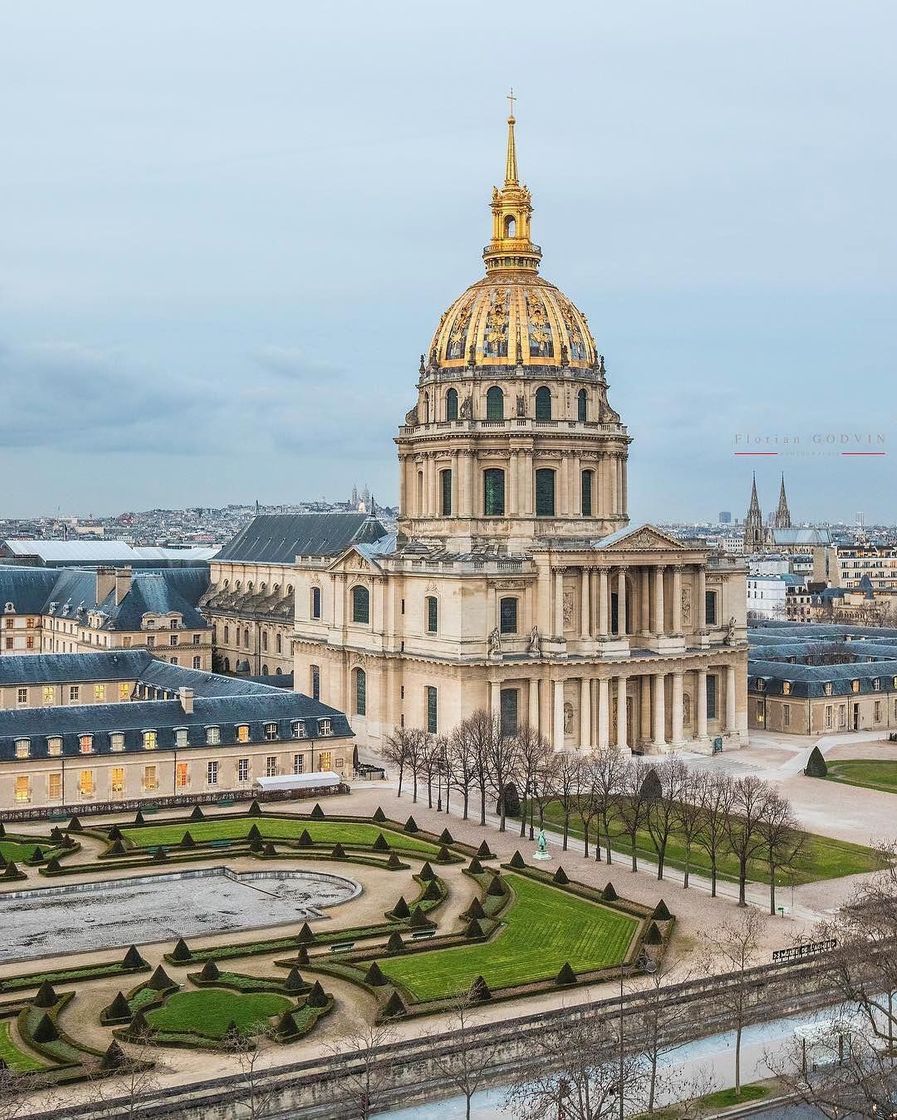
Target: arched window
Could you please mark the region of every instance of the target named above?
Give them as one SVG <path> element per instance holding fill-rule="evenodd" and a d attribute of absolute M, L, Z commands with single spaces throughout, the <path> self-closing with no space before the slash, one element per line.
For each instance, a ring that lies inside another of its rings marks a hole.
<path fill-rule="evenodd" d="M 229 626 L 225 623 L 223 630 L 223 641 L 226 645 L 229 641 Z"/>
<path fill-rule="evenodd" d="M 445 469 L 440 472 L 440 482 L 441 512 L 442 516 L 451 516 L 452 512 L 452 473 L 451 469 Z"/>
<path fill-rule="evenodd" d="M 263 676 L 267 676 L 268 674 L 268 666 L 267 664 L 263 664 L 261 670 L 261 672 Z"/>
<path fill-rule="evenodd" d="M 356 586 L 352 591 L 352 618 L 354 623 L 368 624 L 370 621 L 370 596 L 367 588 L 360 586 Z"/>
<path fill-rule="evenodd" d="M 546 468 L 535 470 L 535 513 L 537 517 L 555 516 L 555 470 Z"/>
<path fill-rule="evenodd" d="M 552 409 L 551 392 L 547 387 L 543 386 L 536 390 L 535 399 L 535 419 L 543 421 L 551 420 L 552 416 Z"/>
<path fill-rule="evenodd" d="M 354 697 L 354 713 L 363 717 L 366 713 L 366 672 L 362 669 L 358 668 L 353 671 L 354 685 L 353 691 Z"/>
<path fill-rule="evenodd" d="M 224 660 L 223 667 L 226 673 L 230 672 L 230 659 L 226 657 Z"/>
<path fill-rule="evenodd" d="M 458 392 L 453 388 L 449 388 L 446 393 L 445 400 L 445 419 L 448 421 L 453 421 L 458 419 Z"/>
<path fill-rule="evenodd" d="M 483 506 L 484 516 L 503 516 L 505 512 L 505 471 L 495 468 L 491 468 L 484 471 L 483 476 Z"/>
<path fill-rule="evenodd" d="M 504 394 L 501 388 L 497 386 L 493 386 L 488 389 L 486 396 L 486 420 L 504 420 Z"/>
<path fill-rule="evenodd" d="M 425 615 L 426 629 L 428 633 L 433 634 L 437 633 L 438 629 L 438 599 L 434 596 L 427 596 L 425 600 Z"/>
<path fill-rule="evenodd" d="M 581 512 L 584 517 L 591 517 L 593 514 L 593 480 L 594 472 L 590 470 L 583 470 L 581 476 Z"/>
<path fill-rule="evenodd" d="M 267 652 L 268 646 L 268 635 L 267 631 L 263 631 L 261 636 L 262 640 L 262 650 Z"/>
<path fill-rule="evenodd" d="M 513 215 L 507 215 L 504 220 L 504 236 L 508 238 L 512 238 L 516 236 L 516 221 Z"/>
<path fill-rule="evenodd" d="M 276 651 L 278 654 L 282 653 L 282 635 L 278 632 L 276 635 Z"/>
<path fill-rule="evenodd" d="M 311 619 L 321 619 L 321 591 L 320 587 L 315 586 L 311 588 Z"/>
<path fill-rule="evenodd" d="M 579 422 L 586 422 L 588 418 L 588 398 L 586 390 L 583 388 L 579 390 L 577 397 L 577 418 Z"/>
<path fill-rule="evenodd" d="M 420 516 L 424 511 L 424 478 L 423 471 L 419 470 L 417 474 L 417 512 Z"/>
<path fill-rule="evenodd" d="M 503 634 L 516 634 L 518 630 L 518 599 L 515 597 L 503 597 L 500 601 L 500 632 Z"/>
<path fill-rule="evenodd" d="M 250 633 L 248 628 L 244 628 L 244 644 L 245 648 L 249 648 L 250 644 Z"/>
<path fill-rule="evenodd" d="M 423 419 L 424 423 L 429 423 L 429 394 L 424 392 L 423 401 L 423 410 L 424 414 Z"/>

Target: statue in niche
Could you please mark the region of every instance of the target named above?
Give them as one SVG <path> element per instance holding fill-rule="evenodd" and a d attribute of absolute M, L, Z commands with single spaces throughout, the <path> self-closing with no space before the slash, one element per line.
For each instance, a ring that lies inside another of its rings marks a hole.
<path fill-rule="evenodd" d="M 542 639 L 538 628 L 535 624 L 531 630 L 528 643 L 528 650 L 531 655 L 536 656 L 541 656 L 542 648 Z"/>
<path fill-rule="evenodd" d="M 405 425 L 411 427 L 417 427 L 419 422 L 418 409 L 416 406 L 407 412 L 405 418 Z"/>
<path fill-rule="evenodd" d="M 733 645 L 735 642 L 736 618 L 731 615 L 727 623 L 725 639 L 724 640 L 726 645 Z"/>
<path fill-rule="evenodd" d="M 569 351 L 566 344 L 561 344 L 561 352 L 560 365 L 565 368 L 569 366 Z"/>
<path fill-rule="evenodd" d="M 472 416 L 472 400 L 470 394 L 463 399 L 463 400 L 460 406 L 459 413 L 460 418 L 465 419 L 470 419 Z"/>
<path fill-rule="evenodd" d="M 572 704 L 568 701 L 564 703 L 563 709 L 564 729 L 564 735 L 572 735 L 574 727 L 574 709 Z"/>
<path fill-rule="evenodd" d="M 499 656 L 502 651 L 500 629 L 496 626 L 491 631 L 488 638 L 489 646 L 489 652 L 490 656 Z"/>
<path fill-rule="evenodd" d="M 683 586 L 681 594 L 681 613 L 682 621 L 684 626 L 690 626 L 692 621 L 691 608 L 691 589 Z"/>
<path fill-rule="evenodd" d="M 575 595 L 572 588 L 564 589 L 563 600 L 563 623 L 565 629 L 570 628 L 574 625 Z"/>
<path fill-rule="evenodd" d="M 516 400 L 516 413 L 517 417 L 525 417 L 526 413 L 526 401 L 524 395 L 518 393 Z"/>
<path fill-rule="evenodd" d="M 691 696 L 687 693 L 683 693 L 683 724 L 686 728 L 691 726 Z"/>

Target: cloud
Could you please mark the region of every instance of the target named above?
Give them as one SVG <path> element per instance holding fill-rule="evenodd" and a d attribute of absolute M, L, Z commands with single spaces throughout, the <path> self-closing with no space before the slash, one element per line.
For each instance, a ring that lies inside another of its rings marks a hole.
<path fill-rule="evenodd" d="M 285 347 L 271 344 L 262 347 L 253 354 L 254 361 L 265 370 L 278 376 L 293 380 L 317 383 L 343 378 L 344 372 L 340 368 L 327 363 L 309 359 L 303 352 L 296 348 Z"/>

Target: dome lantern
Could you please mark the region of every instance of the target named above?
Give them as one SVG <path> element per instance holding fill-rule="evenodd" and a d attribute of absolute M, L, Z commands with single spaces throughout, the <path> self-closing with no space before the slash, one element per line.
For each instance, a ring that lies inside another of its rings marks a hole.
<path fill-rule="evenodd" d="M 517 161 L 515 131 L 516 118 L 513 114 L 514 95 L 512 90 L 508 98 L 511 110 L 507 119 L 508 127 L 504 184 L 502 188 L 493 187 L 491 206 L 493 218 L 492 239 L 483 252 L 487 273 L 507 270 L 537 272 L 542 250 L 530 241 L 530 226 L 532 210 L 531 196 L 527 187 L 520 184 Z"/>

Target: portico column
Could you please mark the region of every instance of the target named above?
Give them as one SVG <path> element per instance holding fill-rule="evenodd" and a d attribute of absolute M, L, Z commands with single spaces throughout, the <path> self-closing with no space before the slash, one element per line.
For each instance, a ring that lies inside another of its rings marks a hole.
<path fill-rule="evenodd" d="M 452 459 L 451 488 L 450 486 L 451 514 L 454 517 L 458 517 L 461 510 L 459 467 L 460 456 L 457 450 L 453 452 Z M 441 505 L 441 493 L 440 495 L 440 507 Z M 439 512 L 442 513 L 441 507 Z"/>
<path fill-rule="evenodd" d="M 508 464 L 508 514 L 513 517 L 519 513 L 518 502 L 519 489 L 518 484 L 518 453 L 512 450 L 509 457 Z"/>
<path fill-rule="evenodd" d="M 598 679 L 598 750 L 606 750 L 609 746 L 609 710 L 610 706 L 609 693 L 609 679 L 603 677 Z"/>
<path fill-rule="evenodd" d="M 581 571 L 580 630 L 580 636 L 583 641 L 590 639 L 590 618 L 591 614 L 590 607 L 590 571 L 584 567 Z"/>
<path fill-rule="evenodd" d="M 677 746 L 681 744 L 684 736 L 683 727 L 683 692 L 683 674 L 680 670 L 673 673 L 672 686 L 672 743 Z"/>
<path fill-rule="evenodd" d="M 599 602 L 600 588 L 598 570 L 594 568 L 589 570 L 590 594 L 590 620 L 589 627 L 590 637 L 597 637 L 599 630 Z"/>
<path fill-rule="evenodd" d="M 531 730 L 539 733 L 539 690 L 540 680 L 529 680 L 528 697 L 528 723 Z"/>
<path fill-rule="evenodd" d="M 664 601 L 664 565 L 657 565 L 654 569 L 654 618 L 653 633 L 657 636 L 662 636 L 664 632 L 664 616 L 665 612 Z"/>
<path fill-rule="evenodd" d="M 650 607 L 651 603 L 650 590 L 650 569 L 644 565 L 640 570 L 640 629 L 643 634 L 650 635 Z"/>
<path fill-rule="evenodd" d="M 563 580 L 564 574 L 562 568 L 554 571 L 554 628 L 555 636 L 559 638 L 563 638 L 564 631 L 563 612 Z"/>
<path fill-rule="evenodd" d="M 624 566 L 618 569 L 617 582 L 617 595 L 618 601 L 617 624 L 618 622 L 617 630 L 618 636 L 622 637 L 626 635 L 627 631 L 626 620 L 626 572 Z"/>
<path fill-rule="evenodd" d="M 697 737 L 704 740 L 707 736 L 707 668 L 699 668 L 697 672 L 696 709 Z"/>
<path fill-rule="evenodd" d="M 558 751 L 564 748 L 564 713 L 563 709 L 564 699 L 564 682 L 556 679 L 553 683 L 554 694 L 553 699 L 553 726 L 552 745 L 554 750 Z"/>
<path fill-rule="evenodd" d="M 663 750 L 666 744 L 665 735 L 665 678 L 663 673 L 656 673 L 653 678 L 653 740 L 655 748 Z"/>
<path fill-rule="evenodd" d="M 601 639 L 607 638 L 609 631 L 609 589 L 608 572 L 606 568 L 601 568 L 598 575 L 599 581 L 598 607 L 599 619 L 598 632 Z"/>
<path fill-rule="evenodd" d="M 627 677 L 620 675 L 617 679 L 617 720 L 616 741 L 617 749 L 628 749 L 627 734 L 627 703 L 626 699 Z"/>
<path fill-rule="evenodd" d="M 435 456 L 431 455 L 428 459 L 429 475 L 429 501 L 428 516 L 433 517 L 438 516 L 439 511 L 437 495 L 438 493 L 438 471 Z"/>
<path fill-rule="evenodd" d="M 706 576 L 705 569 L 699 565 L 697 569 L 696 578 L 696 595 L 695 628 L 699 634 L 703 633 L 706 629 Z"/>
<path fill-rule="evenodd" d="M 591 724 L 590 681 L 588 677 L 582 677 L 580 681 L 580 747 L 584 750 L 592 750 Z"/>
<path fill-rule="evenodd" d="M 734 665 L 728 665 L 726 668 L 726 731 L 732 731 L 736 730 L 736 675 Z"/>
<path fill-rule="evenodd" d="M 490 693 L 490 712 L 493 718 L 500 718 L 500 684 L 495 681 L 489 681 Z"/>
<path fill-rule="evenodd" d="M 682 565 L 674 565 L 673 570 L 672 593 L 672 633 L 674 637 L 682 637 Z"/>

